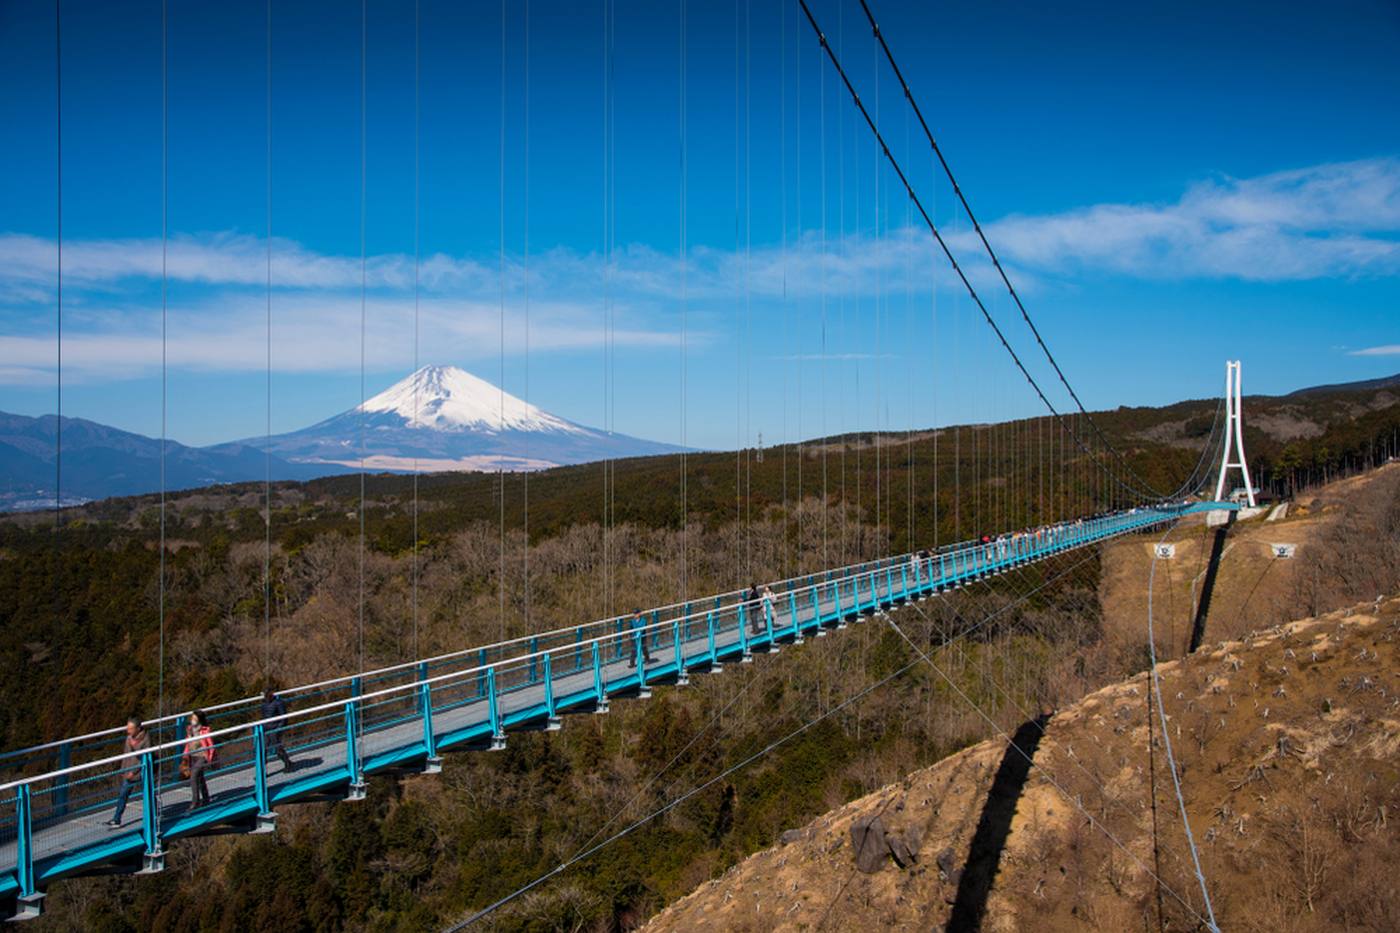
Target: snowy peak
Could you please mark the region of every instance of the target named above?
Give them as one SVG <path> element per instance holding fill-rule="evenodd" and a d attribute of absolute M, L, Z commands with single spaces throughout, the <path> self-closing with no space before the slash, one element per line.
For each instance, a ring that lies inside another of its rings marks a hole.
<path fill-rule="evenodd" d="M 538 408 L 455 366 L 426 366 L 356 407 L 299 430 L 271 437 L 250 439 L 246 442 L 295 464 L 326 464 L 358 469 L 425 472 L 456 470 L 530 470 L 609 459 L 672 453 L 680 448 L 578 425 Z"/>
<path fill-rule="evenodd" d="M 589 433 L 586 429 L 550 414 L 455 366 L 432 365 L 424 367 L 364 403 L 359 409 L 368 414 L 393 414 L 402 418 L 408 426 L 451 432 L 499 432 L 510 431 L 545 432 L 582 435 Z"/>

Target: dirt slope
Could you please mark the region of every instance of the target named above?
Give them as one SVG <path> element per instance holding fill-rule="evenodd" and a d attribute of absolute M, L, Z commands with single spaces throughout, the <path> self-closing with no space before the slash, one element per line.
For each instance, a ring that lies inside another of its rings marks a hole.
<path fill-rule="evenodd" d="M 1391 464 L 1304 494 L 1281 521 L 1266 521 L 1261 517 L 1236 523 L 1228 532 L 1207 622 L 1206 641 L 1240 637 L 1248 632 L 1392 592 L 1400 581 L 1400 549 L 1395 545 L 1400 514 L 1400 464 Z M 1163 540 L 1176 546 L 1173 558 L 1158 561 L 1153 591 L 1158 653 L 1173 658 L 1186 652 L 1215 529 L 1207 529 L 1203 516 L 1179 524 Z M 1100 595 L 1107 649 L 1120 653 L 1140 654 L 1144 645 L 1148 576 L 1158 535 L 1124 539 L 1104 547 Z M 1296 544 L 1294 558 L 1275 559 L 1270 544 Z"/>
<path fill-rule="evenodd" d="M 786 843 L 758 853 L 653 917 L 651 930 L 815 930 L 969 928 L 981 917 L 983 929 L 1193 929 L 1205 910 L 1187 852 L 1159 731 L 1149 753 L 1149 680 L 1145 674 L 1097 692 L 1052 716 L 1043 734 L 1023 726 L 1017 742 L 1038 744 L 1023 788 L 1013 779 L 1019 757 L 1000 739 L 981 743 L 785 834 Z M 1390 824 L 1400 806 L 1400 598 L 1256 632 L 1239 641 L 1209 644 L 1194 656 L 1161 666 L 1162 690 L 1188 813 L 1220 926 L 1229 930 L 1400 929 L 1400 841 Z M 877 814 L 887 834 L 918 852 L 902 867 L 887 855 L 872 874 L 856 869 L 851 830 L 854 822 Z M 980 865 L 991 890 L 978 889 Z"/>

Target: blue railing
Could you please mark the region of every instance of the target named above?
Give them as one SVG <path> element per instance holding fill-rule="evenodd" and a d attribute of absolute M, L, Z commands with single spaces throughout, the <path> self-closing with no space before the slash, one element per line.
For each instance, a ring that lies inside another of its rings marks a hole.
<path fill-rule="evenodd" d="M 281 694 L 298 707 L 282 718 L 258 719 L 258 697 L 225 704 L 211 713 L 214 760 L 203 773 L 211 796 L 208 806 L 194 808 L 179 769 L 185 754 L 184 716 L 152 723 L 153 748 L 124 757 L 118 730 L 90 734 L 0 755 L 14 779 L 0 785 L 0 898 L 35 899 L 45 883 L 63 875 L 133 858 L 158 868 L 166 841 L 240 819 L 264 830 L 273 824 L 275 804 L 347 787 L 350 800 L 361 795 L 366 774 L 409 766 L 435 768 L 442 750 L 455 747 L 502 747 L 508 729 L 556 728 L 564 712 L 605 711 L 612 696 L 644 694 L 655 683 L 685 683 L 689 672 L 747 660 L 781 641 L 801 642 L 806 633 L 1061 552 L 1175 520 L 1186 513 L 1234 506 L 1217 503 L 1180 503 L 1120 513 L 875 561 L 769 584 L 764 598 L 750 602 L 739 591 L 652 610 L 639 619 L 613 618 L 297 688 Z M 122 776 L 131 775 L 131 822 L 108 830 L 96 818 L 114 808 Z M 274 769 L 269 754 L 283 747 L 298 767 Z M 56 767 L 26 775 L 52 760 Z"/>

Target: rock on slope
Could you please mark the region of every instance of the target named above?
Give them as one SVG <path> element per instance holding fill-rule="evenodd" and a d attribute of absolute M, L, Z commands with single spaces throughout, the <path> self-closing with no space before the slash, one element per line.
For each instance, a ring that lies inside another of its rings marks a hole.
<path fill-rule="evenodd" d="M 1149 678 L 1142 674 L 1089 696 L 1050 718 L 1023 789 L 1000 782 L 991 808 L 986 795 L 1004 761 L 1015 763 L 1005 740 L 986 741 L 785 834 L 785 843 L 756 854 L 652 918 L 650 930 L 971 929 L 1009 930 L 1195 928 L 1204 908 L 1187 849 L 1159 734 L 1149 755 Z M 1400 806 L 1400 598 L 1257 632 L 1241 641 L 1209 645 L 1193 656 L 1161 666 L 1162 690 L 1187 809 L 1218 920 L 1224 930 L 1400 929 L 1400 839 L 1390 824 Z M 886 833 L 914 851 L 900 861 L 883 854 L 871 874 L 857 868 L 851 827 L 877 814 Z M 998 815 L 1009 820 L 1009 832 L 998 833 Z"/>

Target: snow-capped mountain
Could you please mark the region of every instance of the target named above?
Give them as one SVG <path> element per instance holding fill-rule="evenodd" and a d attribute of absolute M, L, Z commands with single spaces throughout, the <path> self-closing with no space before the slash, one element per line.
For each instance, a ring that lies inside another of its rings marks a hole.
<path fill-rule="evenodd" d="M 426 366 L 357 407 L 354 412 L 364 411 L 368 415 L 395 414 L 404 419 L 408 425 L 442 431 L 471 431 L 493 433 L 504 431 L 536 431 L 585 435 L 587 430 L 543 411 L 460 368 L 448 366 Z"/>
<path fill-rule="evenodd" d="M 451 366 L 426 366 L 360 405 L 310 427 L 271 438 L 271 453 L 292 463 L 327 464 L 358 468 L 362 462 L 370 470 L 526 470 L 605 459 L 671 453 L 681 448 L 581 426 L 540 409 L 464 370 Z M 265 449 L 267 439 L 251 438 L 242 443 Z"/>

